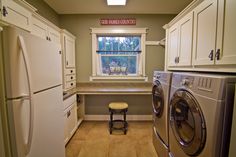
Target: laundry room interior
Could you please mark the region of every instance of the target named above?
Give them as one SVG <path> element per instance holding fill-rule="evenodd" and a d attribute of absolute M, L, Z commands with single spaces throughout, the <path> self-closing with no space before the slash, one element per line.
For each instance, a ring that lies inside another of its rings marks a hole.
<path fill-rule="evenodd" d="M 236 23 L 236 0 L 228 0 L 104 0 L 0 0 L 0 129 L 0 157 L 194 157 L 234 157 L 236 153 L 236 106 L 236 51 L 234 44 L 236 40 L 236 31 L 234 27 Z"/>

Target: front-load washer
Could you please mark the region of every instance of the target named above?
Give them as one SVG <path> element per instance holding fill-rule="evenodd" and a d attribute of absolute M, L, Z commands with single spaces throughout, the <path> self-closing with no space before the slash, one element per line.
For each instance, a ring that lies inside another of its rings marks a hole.
<path fill-rule="evenodd" d="M 153 80 L 152 96 L 153 116 L 153 143 L 157 153 L 159 157 L 168 157 L 169 149 L 168 145 L 169 145 L 168 135 L 169 121 L 169 109 L 168 104 L 170 87 L 171 83 L 171 79 L 172 73 L 170 72 L 158 71 L 154 71 Z"/>
<path fill-rule="evenodd" d="M 236 76 L 231 76 L 217 75 L 202 73 L 173 73 L 170 97 L 170 128 L 169 130 L 170 156 L 177 157 L 187 157 L 191 156 L 200 157 L 227 157 L 230 134 L 231 123 L 235 84 L 236 80 Z"/>

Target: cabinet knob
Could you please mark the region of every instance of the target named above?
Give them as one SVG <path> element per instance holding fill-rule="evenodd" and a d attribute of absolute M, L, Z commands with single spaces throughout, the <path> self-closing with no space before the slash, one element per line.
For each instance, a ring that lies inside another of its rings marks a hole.
<path fill-rule="evenodd" d="M 71 76 L 71 81 L 73 78 L 73 76 Z"/>
<path fill-rule="evenodd" d="M 73 73 L 73 70 L 71 70 L 71 73 Z"/>
<path fill-rule="evenodd" d="M 71 83 L 71 86 L 73 86 L 73 83 Z"/>
<path fill-rule="evenodd" d="M 8 13 L 6 8 L 7 7 L 3 6 L 2 13 L 4 17 L 6 17 Z"/>
<path fill-rule="evenodd" d="M 211 50 L 210 54 L 208 56 L 212 62 L 213 59 L 213 54 L 214 50 Z"/>
<path fill-rule="evenodd" d="M 215 56 L 216 60 L 220 60 L 220 49 L 217 49 Z"/>

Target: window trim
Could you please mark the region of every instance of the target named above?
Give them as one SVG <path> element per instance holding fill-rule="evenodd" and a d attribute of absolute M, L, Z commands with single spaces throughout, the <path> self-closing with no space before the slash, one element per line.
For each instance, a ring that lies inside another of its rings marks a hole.
<path fill-rule="evenodd" d="M 145 46 L 146 40 L 146 38 L 147 28 L 91 28 L 92 42 L 92 76 L 90 77 L 90 81 L 97 80 L 139 80 L 146 81 L 148 80 L 145 72 L 146 44 Z M 141 59 L 140 60 L 138 72 L 138 75 L 136 76 L 107 76 L 99 75 L 98 72 L 100 71 L 99 62 L 99 56 L 97 53 L 97 36 L 106 35 L 140 35 L 141 37 L 141 54 L 139 55 Z"/>

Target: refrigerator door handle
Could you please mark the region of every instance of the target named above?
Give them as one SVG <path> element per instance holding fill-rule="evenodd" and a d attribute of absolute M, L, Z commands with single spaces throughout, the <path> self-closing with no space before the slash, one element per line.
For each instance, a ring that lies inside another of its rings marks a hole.
<path fill-rule="evenodd" d="M 34 107 L 33 98 L 32 81 L 32 75 L 29 62 L 29 58 L 27 52 L 27 51 L 23 37 L 20 35 L 19 34 L 18 39 L 19 45 L 22 53 L 25 66 L 27 78 L 29 93 L 29 95 L 27 96 L 22 95 L 24 96 L 21 97 L 26 98 L 28 97 L 30 105 L 30 114 L 29 123 L 30 123 L 29 127 L 29 131 L 27 141 L 25 143 L 25 155 L 29 154 L 31 148 L 33 133 L 33 126 L 34 118 L 33 120 L 34 114 Z"/>
<path fill-rule="evenodd" d="M 17 97 L 11 98 L 6 99 L 9 101 L 14 100 L 29 100 L 30 98 L 30 96 L 25 94 L 21 94 L 23 95 Z"/>

